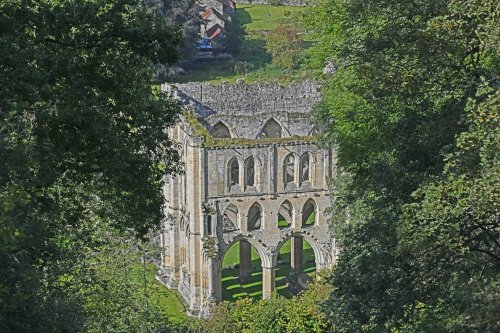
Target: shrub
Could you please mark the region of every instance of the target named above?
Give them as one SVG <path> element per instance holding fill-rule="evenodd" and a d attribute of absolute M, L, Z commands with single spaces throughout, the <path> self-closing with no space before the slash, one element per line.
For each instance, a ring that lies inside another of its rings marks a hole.
<path fill-rule="evenodd" d="M 289 24 L 281 24 L 268 34 L 266 40 L 266 49 L 271 55 L 273 64 L 281 68 L 291 69 L 297 66 L 302 49 L 303 41 L 296 26 Z"/>

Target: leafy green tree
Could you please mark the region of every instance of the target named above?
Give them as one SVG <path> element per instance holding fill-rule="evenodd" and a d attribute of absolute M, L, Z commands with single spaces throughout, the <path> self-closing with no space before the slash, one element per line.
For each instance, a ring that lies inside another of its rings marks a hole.
<path fill-rule="evenodd" d="M 328 127 L 323 139 L 337 145 L 338 169 L 334 185 L 337 201 L 332 210 L 332 222 L 342 250 L 337 266 L 329 280 L 335 287 L 325 309 L 336 332 L 493 332 L 499 329 L 499 249 L 500 228 L 498 216 L 498 73 L 498 7 L 495 1 L 413 1 L 399 0 L 390 2 L 319 0 L 310 12 L 306 23 L 317 32 L 318 43 L 315 47 L 316 64 L 332 63 L 336 70 L 327 80 L 323 89 L 324 100 L 317 113 L 318 120 Z"/>
<path fill-rule="evenodd" d="M 200 27 L 201 21 L 199 17 L 200 8 L 196 0 L 144 0 L 145 5 L 153 10 L 162 17 L 165 18 L 167 25 L 174 27 L 178 27 L 182 32 L 183 38 L 183 43 L 180 49 L 182 58 L 189 59 L 196 53 L 197 46 L 196 42 L 200 39 Z"/>
<path fill-rule="evenodd" d="M 221 42 L 230 54 L 239 54 L 242 46 L 245 41 L 245 37 L 246 33 L 245 28 L 240 23 L 237 13 L 231 21 L 226 22 L 225 27 L 225 36 L 221 40 Z"/>
<path fill-rule="evenodd" d="M 327 331 L 329 327 L 324 314 L 320 309 L 319 305 L 328 298 L 332 288 L 323 280 L 317 281 L 308 286 L 305 291 L 291 299 L 282 298 L 276 295 L 268 300 L 264 300 L 254 301 L 249 298 L 240 299 L 235 302 L 229 302 L 225 301 L 215 307 L 212 316 L 203 326 L 208 333 L 234 333 L 238 332 L 253 333 L 274 333 L 285 332 L 306 333 L 313 332 L 318 333 Z"/>
<path fill-rule="evenodd" d="M 152 86 L 152 64 L 177 61 L 177 48 L 181 41 L 180 33 L 165 24 L 163 19 L 151 13 L 137 0 L 110 1 L 106 0 L 59 1 L 4 0 L 0 5 L 0 201 L 0 331 L 44 332 L 81 331 L 91 319 L 84 311 L 87 300 L 80 286 L 94 284 L 89 265 L 79 265 L 91 251 L 98 252 L 100 248 L 82 248 L 82 244 L 93 244 L 95 225 L 104 225 L 117 230 L 133 230 L 140 237 L 163 219 L 162 175 L 178 169 L 177 156 L 165 130 L 176 121 L 179 107 Z M 96 287 L 107 288 L 101 281 Z"/>
<path fill-rule="evenodd" d="M 302 49 L 303 41 L 296 26 L 292 24 L 280 24 L 267 35 L 266 40 L 266 49 L 271 55 L 273 64 L 281 68 L 291 69 L 297 66 Z"/>

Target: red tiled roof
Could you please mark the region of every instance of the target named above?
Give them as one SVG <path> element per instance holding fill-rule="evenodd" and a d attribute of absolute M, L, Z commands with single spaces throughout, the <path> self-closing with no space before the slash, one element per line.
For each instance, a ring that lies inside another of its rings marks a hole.
<path fill-rule="evenodd" d="M 213 15 L 217 16 L 220 20 L 224 21 L 225 20 L 223 15 L 216 10 L 210 7 L 208 7 L 202 15 L 201 17 L 203 20 L 207 20 Z"/>
<path fill-rule="evenodd" d="M 207 20 L 212 14 L 212 10 L 209 6 L 203 14 L 202 17 L 203 20 Z"/>
<path fill-rule="evenodd" d="M 211 28 L 207 30 L 207 36 L 212 40 L 216 38 L 223 32 L 223 28 L 218 24 L 213 25 Z"/>

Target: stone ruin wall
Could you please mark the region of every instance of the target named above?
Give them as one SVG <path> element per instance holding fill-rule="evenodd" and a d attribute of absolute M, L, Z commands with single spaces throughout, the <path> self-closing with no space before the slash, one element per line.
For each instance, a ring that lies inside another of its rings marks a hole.
<path fill-rule="evenodd" d="M 321 100 L 318 83 L 314 81 L 305 81 L 284 86 L 273 83 L 254 83 L 248 84 L 240 81 L 234 84 L 224 83 L 220 85 L 214 85 L 207 83 L 191 83 L 171 85 L 165 84 L 161 87 L 164 91 L 171 92 L 185 104 L 190 105 L 194 108 L 199 117 L 203 119 L 208 130 L 220 121 L 230 128 L 235 137 L 253 139 L 257 137 L 261 128 L 271 117 L 278 121 L 285 130 L 284 136 L 306 136 L 310 135 L 314 127 L 311 115 L 312 108 Z"/>

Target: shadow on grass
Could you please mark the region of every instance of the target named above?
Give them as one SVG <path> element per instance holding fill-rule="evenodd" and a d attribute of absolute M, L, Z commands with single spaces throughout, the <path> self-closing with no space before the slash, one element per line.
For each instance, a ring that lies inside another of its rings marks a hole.
<path fill-rule="evenodd" d="M 246 282 L 241 282 L 239 278 L 239 266 L 235 264 L 233 268 L 224 268 L 222 271 L 222 286 L 223 290 L 222 295 L 224 300 L 233 301 L 243 297 L 250 297 L 256 299 L 260 299 L 262 295 L 262 277 L 261 260 L 259 258 L 251 260 L 252 272 L 250 278 Z"/>
<path fill-rule="evenodd" d="M 254 299 L 260 299 L 262 296 L 262 275 L 261 262 L 260 258 L 255 258 L 251 261 L 252 269 L 251 277 L 248 281 L 242 282 L 239 279 L 239 265 L 236 263 L 239 262 L 239 249 L 237 242 L 233 253 L 228 251 L 228 258 L 224 260 L 228 267 L 223 269 L 222 274 L 223 300 L 233 301 L 245 297 L 250 297 Z M 293 297 L 297 292 L 296 288 L 292 288 L 291 283 L 296 283 L 297 276 L 290 276 L 291 268 L 291 260 L 290 245 L 287 241 L 282 247 L 278 259 L 278 263 L 275 272 L 275 288 L 278 294 L 284 297 L 289 298 Z M 303 259 L 303 270 L 308 274 L 312 274 L 316 271 L 314 252 L 306 242 L 304 242 Z"/>

